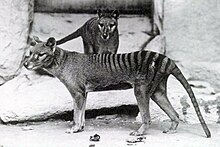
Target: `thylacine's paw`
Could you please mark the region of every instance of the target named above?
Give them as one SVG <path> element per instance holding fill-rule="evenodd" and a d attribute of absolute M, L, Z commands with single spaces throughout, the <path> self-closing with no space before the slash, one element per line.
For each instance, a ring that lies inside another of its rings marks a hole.
<path fill-rule="evenodd" d="M 149 119 L 149 125 L 153 124 L 152 123 L 151 119 L 150 121 Z"/>
<path fill-rule="evenodd" d="M 169 130 L 164 130 L 163 133 L 169 134 L 173 134 L 177 132 L 176 130 L 168 129 Z"/>
<path fill-rule="evenodd" d="M 144 136 L 131 136 L 125 140 L 127 141 L 125 142 L 131 143 L 144 142 L 144 140 L 147 138 Z"/>
<path fill-rule="evenodd" d="M 75 126 L 71 127 L 73 128 L 67 129 L 65 133 L 69 133 L 68 134 L 82 132 L 84 129 L 83 125 L 82 127 Z"/>
<path fill-rule="evenodd" d="M 140 128 L 136 131 L 131 132 L 130 135 L 133 136 L 139 136 L 146 135 L 146 133 L 149 127 L 149 124 L 147 123 L 143 123 Z"/>

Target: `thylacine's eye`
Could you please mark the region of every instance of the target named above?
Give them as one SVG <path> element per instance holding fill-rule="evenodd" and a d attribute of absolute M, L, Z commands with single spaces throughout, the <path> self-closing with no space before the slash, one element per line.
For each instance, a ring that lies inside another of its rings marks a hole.
<path fill-rule="evenodd" d="M 47 53 L 40 53 L 39 56 L 39 58 L 37 59 L 41 60 L 45 59 L 48 55 Z"/>
<path fill-rule="evenodd" d="M 46 55 L 46 53 L 40 53 L 37 55 L 41 56 Z"/>
<path fill-rule="evenodd" d="M 110 24 L 110 28 L 113 28 L 115 25 L 116 24 Z"/>
<path fill-rule="evenodd" d="M 103 23 L 99 23 L 99 25 L 101 28 L 105 25 Z"/>

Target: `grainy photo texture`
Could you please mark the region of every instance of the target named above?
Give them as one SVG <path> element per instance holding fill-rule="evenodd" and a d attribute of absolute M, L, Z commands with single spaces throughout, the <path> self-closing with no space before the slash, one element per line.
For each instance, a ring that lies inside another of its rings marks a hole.
<path fill-rule="evenodd" d="M 220 125 L 220 57 L 220 39 L 220 1 L 197 0 L 117 0 L 15 0 L 11 1 L 3 0 L 0 3 L 0 130 L 0 147 L 22 147 L 26 146 L 55 147 L 117 147 L 138 146 L 142 147 L 149 146 L 169 147 L 174 145 L 178 147 L 194 146 L 205 147 L 215 147 L 220 146 Z"/>

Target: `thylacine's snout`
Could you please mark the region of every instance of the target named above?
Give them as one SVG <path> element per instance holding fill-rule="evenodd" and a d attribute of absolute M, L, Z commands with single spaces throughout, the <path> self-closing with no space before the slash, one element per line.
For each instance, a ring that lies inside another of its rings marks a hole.
<path fill-rule="evenodd" d="M 27 61 L 26 60 L 23 64 L 25 68 L 29 70 L 32 69 L 30 66 L 29 62 Z"/>
<path fill-rule="evenodd" d="M 108 33 L 104 33 L 103 32 L 102 37 L 104 40 L 108 40 L 109 38 L 109 37 Z"/>
<path fill-rule="evenodd" d="M 34 70 L 40 67 L 40 65 L 39 64 L 35 64 L 29 61 L 25 61 L 23 64 L 26 69 L 30 70 Z"/>

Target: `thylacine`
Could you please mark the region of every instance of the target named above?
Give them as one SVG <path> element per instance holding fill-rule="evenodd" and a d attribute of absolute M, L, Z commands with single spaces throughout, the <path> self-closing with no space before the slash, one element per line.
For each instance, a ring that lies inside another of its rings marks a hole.
<path fill-rule="evenodd" d="M 197 101 L 189 84 L 173 60 L 161 54 L 149 51 L 140 51 L 124 54 L 91 54 L 89 55 L 66 51 L 56 46 L 56 42 L 54 38 L 49 38 L 45 44 L 45 42 L 37 43 L 34 47 L 30 49 L 30 56 L 26 57 L 24 65 L 28 70 L 43 69 L 54 75 L 56 77 L 65 85 L 73 97 L 74 103 L 74 118 L 75 124 L 70 131 L 73 132 L 79 132 L 84 129 L 85 121 L 85 109 L 87 93 L 91 91 L 96 91 L 103 87 L 120 83 L 128 83 L 133 86 L 138 105 L 143 122 L 140 128 L 131 134 L 136 135 L 140 135 L 145 134 L 149 126 L 149 102 L 150 98 L 169 116 L 172 122 L 170 128 L 164 132 L 175 132 L 179 122 L 179 116 L 170 103 L 167 97 L 167 90 L 166 88 L 168 76 L 171 75 L 175 76 L 183 86 L 189 95 L 198 117 L 207 137 L 211 137 L 211 134 L 201 114 Z"/>
<path fill-rule="evenodd" d="M 74 32 L 71 34 L 57 41 L 57 45 L 59 45 L 78 37 L 81 36 L 83 41 L 84 49 L 84 53 L 86 54 L 93 53 L 91 54 L 106 53 L 116 53 L 118 48 L 119 42 L 118 26 L 118 22 L 119 12 L 116 10 L 111 13 L 104 13 L 100 10 L 98 10 L 98 17 L 95 17 L 90 19 L 82 26 Z"/>

